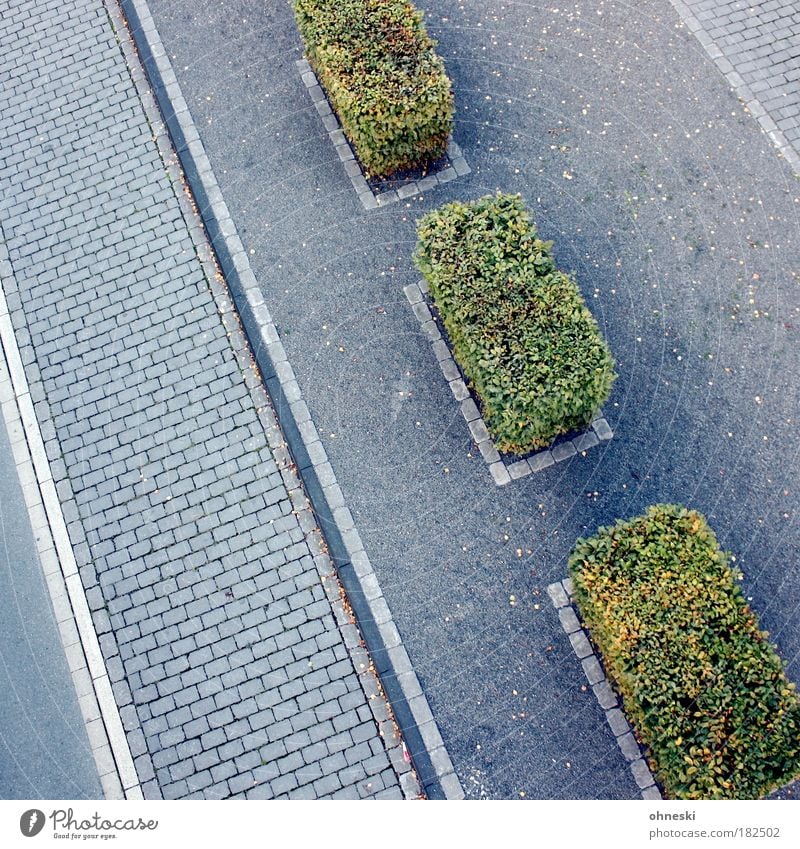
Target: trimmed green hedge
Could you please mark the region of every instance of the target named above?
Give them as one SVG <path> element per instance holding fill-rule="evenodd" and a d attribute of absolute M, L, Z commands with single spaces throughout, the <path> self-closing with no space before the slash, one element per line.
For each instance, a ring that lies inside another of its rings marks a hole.
<path fill-rule="evenodd" d="M 363 166 L 374 176 L 385 176 L 407 168 L 425 164 L 443 155 L 452 129 L 453 99 L 451 83 L 422 22 L 423 15 L 408 0 L 294 0 L 295 15 L 309 60 Z"/>
<path fill-rule="evenodd" d="M 652 767 L 670 797 L 688 799 L 720 798 L 755 799 L 800 775 L 800 705 L 794 684 L 788 681 L 781 661 L 736 584 L 742 575 L 730 567 L 703 515 L 680 506 L 660 505 L 649 508 L 646 515 L 599 530 L 595 537 L 578 541 L 569 562 L 579 608 L 603 656 L 608 675 L 616 683 L 640 739 L 649 747 Z"/>
<path fill-rule="evenodd" d="M 573 279 L 556 268 L 548 243 L 540 241 L 519 196 L 498 194 L 469 203 L 453 202 L 430 213 L 418 222 L 418 243 L 414 258 L 427 283 L 450 339 L 455 357 L 480 399 L 484 420 L 499 450 L 519 455 L 548 445 L 556 436 L 585 426 L 607 398 L 614 378 L 613 359 Z"/>

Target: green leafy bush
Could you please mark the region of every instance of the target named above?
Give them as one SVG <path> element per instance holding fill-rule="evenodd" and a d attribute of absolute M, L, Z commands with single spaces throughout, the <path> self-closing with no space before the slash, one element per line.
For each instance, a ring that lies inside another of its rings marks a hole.
<path fill-rule="evenodd" d="M 584 427 L 607 398 L 614 378 L 612 357 L 573 279 L 556 268 L 548 243 L 540 241 L 519 196 L 497 194 L 470 203 L 452 202 L 430 213 L 417 223 L 419 239 L 414 259 L 427 282 L 451 342 L 453 354 L 480 399 L 487 427 L 500 451 L 520 454 L 548 445 L 557 435 Z"/>
<path fill-rule="evenodd" d="M 800 701 L 780 659 L 746 603 L 736 580 L 742 577 L 728 563 L 703 515 L 680 506 L 660 505 L 649 508 L 646 515 L 599 530 L 593 538 L 579 540 L 569 562 L 579 608 L 603 656 L 608 675 L 616 683 L 640 738 L 650 749 L 651 766 L 670 797 L 689 799 L 717 798 L 754 799 L 800 775 Z"/>
<path fill-rule="evenodd" d="M 423 15 L 408 0 L 294 0 L 295 15 L 309 60 L 363 166 L 374 176 L 383 176 L 431 161 L 443 155 L 452 129 L 453 101 L 451 83 L 422 22 Z"/>

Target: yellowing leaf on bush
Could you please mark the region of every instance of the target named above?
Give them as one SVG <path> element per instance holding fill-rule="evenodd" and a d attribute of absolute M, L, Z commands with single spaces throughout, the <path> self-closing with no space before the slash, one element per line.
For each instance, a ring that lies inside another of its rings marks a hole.
<path fill-rule="evenodd" d="M 758 620 L 747 605 L 735 572 L 702 514 L 678 505 L 661 504 L 649 508 L 645 514 L 599 529 L 593 538 L 578 540 L 568 562 L 579 609 L 601 653 L 608 676 L 618 686 L 634 731 L 652 755 L 653 769 L 671 799 L 757 798 L 800 776 L 800 701 L 779 656 L 759 629 Z"/>

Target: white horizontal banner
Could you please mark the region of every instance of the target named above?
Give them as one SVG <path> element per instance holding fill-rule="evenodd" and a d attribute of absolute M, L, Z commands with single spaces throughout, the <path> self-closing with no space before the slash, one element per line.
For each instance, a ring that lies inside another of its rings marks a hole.
<path fill-rule="evenodd" d="M 327 848 L 371 846 L 387 849 L 432 846 L 578 847 L 698 847 L 800 847 L 800 807 L 794 802 L 572 802 L 568 801 L 470 802 L 214 802 L 70 801 L 46 802 L 32 801 L 0 801 L 0 848 L 84 844 L 173 849 L 215 847 L 227 849 L 281 845 L 320 846 Z"/>

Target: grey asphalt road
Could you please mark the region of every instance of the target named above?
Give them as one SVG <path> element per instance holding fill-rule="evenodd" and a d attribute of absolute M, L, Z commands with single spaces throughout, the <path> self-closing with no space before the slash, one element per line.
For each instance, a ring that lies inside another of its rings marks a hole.
<path fill-rule="evenodd" d="M 102 791 L 38 557 L 4 422 L 0 418 L 0 799 L 103 799 Z"/>
<path fill-rule="evenodd" d="M 800 205 L 796 179 L 667 0 L 590 0 L 569 5 L 424 0 L 428 24 L 455 84 L 456 136 L 473 173 L 419 197 L 369 212 L 363 211 L 294 65 L 303 52 L 287 2 L 150 0 L 151 9 L 228 205 L 386 597 L 468 795 L 475 798 L 633 798 L 638 792 L 544 592 L 548 583 L 564 576 L 574 539 L 659 501 L 683 502 L 704 512 L 745 573 L 745 591 L 787 662 L 791 678 L 800 680 L 800 596 L 797 451 Z M 614 352 L 620 376 L 605 410 L 616 436 L 601 448 L 498 490 L 491 481 L 402 290 L 419 276 L 411 262 L 416 218 L 447 200 L 475 198 L 495 189 L 523 193 L 544 239 L 554 239 L 557 262 L 577 279 Z"/>

